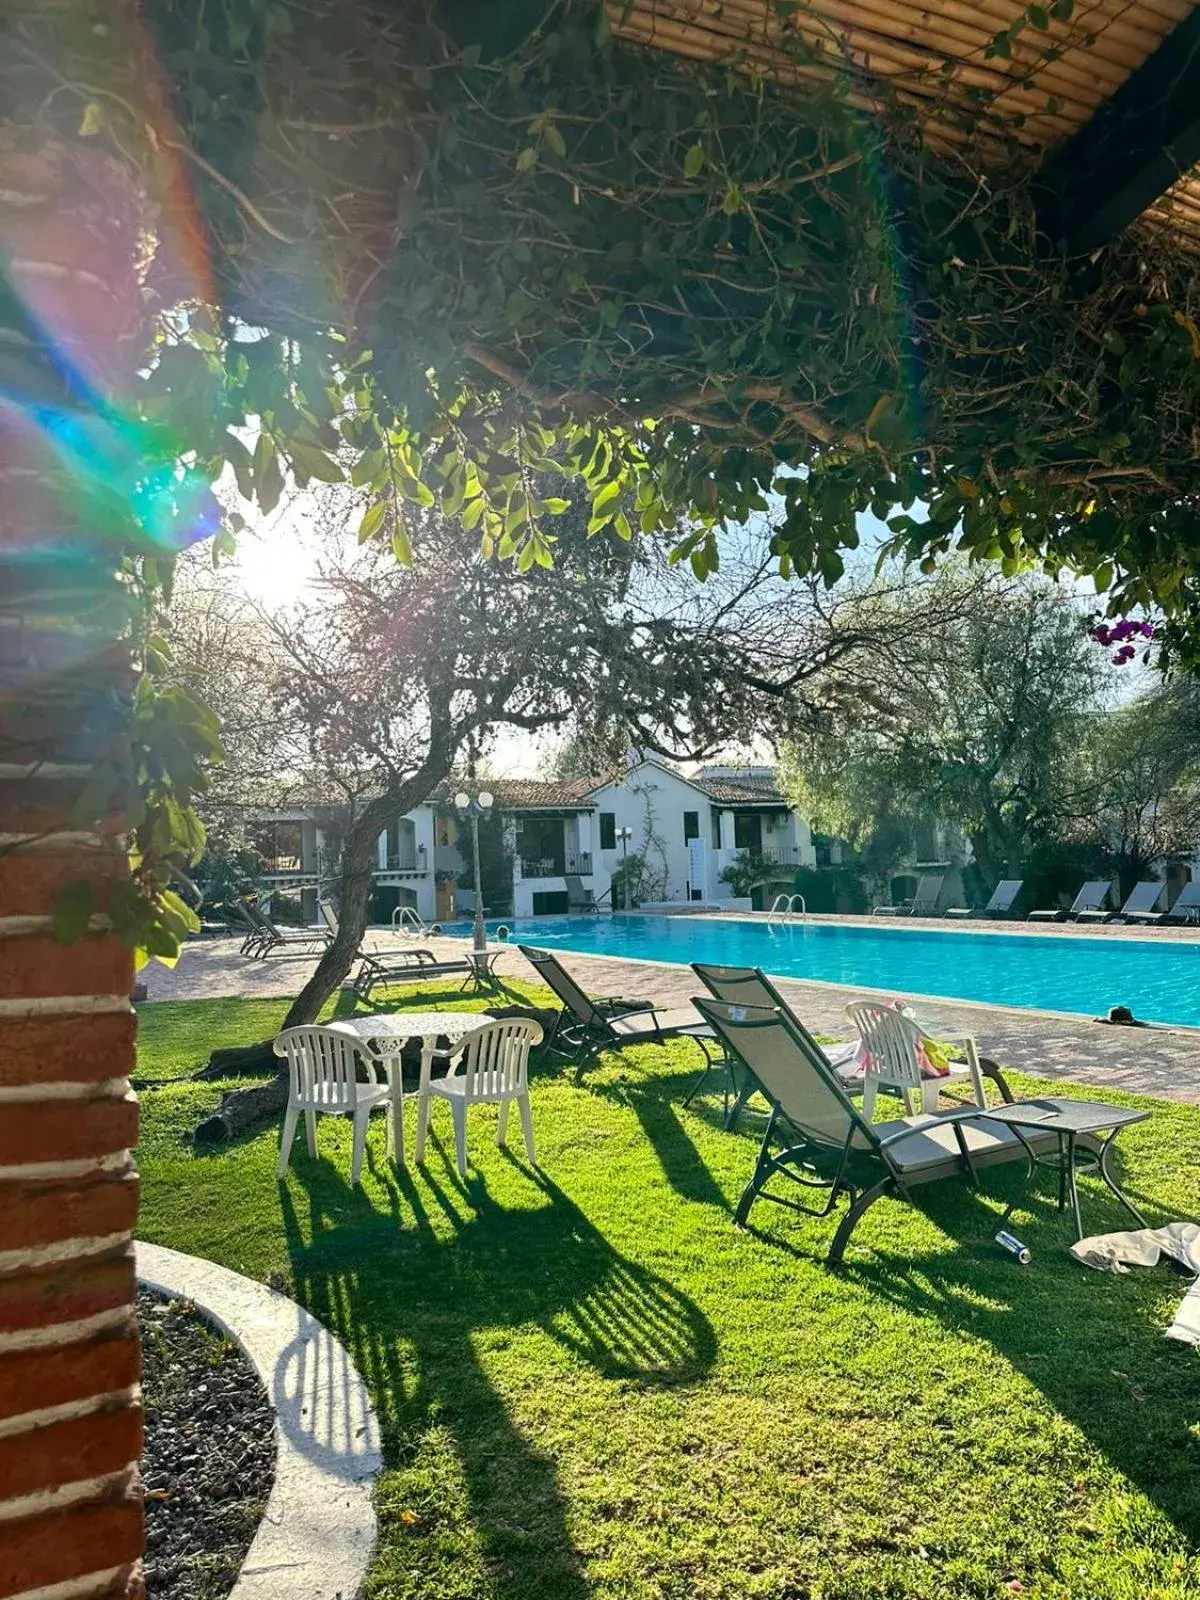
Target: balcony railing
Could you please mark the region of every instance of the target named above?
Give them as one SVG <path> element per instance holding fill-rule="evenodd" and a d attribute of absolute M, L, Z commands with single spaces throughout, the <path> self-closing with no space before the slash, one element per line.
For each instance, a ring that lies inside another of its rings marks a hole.
<path fill-rule="evenodd" d="M 766 846 L 754 854 L 766 864 L 780 866 L 797 866 L 801 863 L 798 848 L 794 845 Z"/>
<path fill-rule="evenodd" d="M 387 857 L 385 871 L 394 872 L 411 873 L 415 874 L 425 871 L 425 862 L 423 857 L 419 861 L 413 854 L 389 854 Z"/>
<path fill-rule="evenodd" d="M 590 852 L 569 852 L 560 857 L 533 857 L 522 854 L 517 857 L 521 879 L 542 878 L 562 878 L 566 875 L 590 876 L 593 871 L 593 858 Z"/>

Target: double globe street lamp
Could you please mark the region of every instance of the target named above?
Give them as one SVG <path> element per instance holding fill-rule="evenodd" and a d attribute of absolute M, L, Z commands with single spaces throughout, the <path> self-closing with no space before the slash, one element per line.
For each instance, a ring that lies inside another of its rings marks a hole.
<path fill-rule="evenodd" d="M 488 791 L 484 789 L 473 796 L 463 790 L 455 795 L 455 807 L 462 818 L 470 817 L 472 831 L 474 870 L 474 894 L 475 898 L 473 932 L 473 950 L 476 955 L 486 952 L 487 938 L 483 914 L 479 830 L 479 818 L 491 815 L 495 797 Z"/>

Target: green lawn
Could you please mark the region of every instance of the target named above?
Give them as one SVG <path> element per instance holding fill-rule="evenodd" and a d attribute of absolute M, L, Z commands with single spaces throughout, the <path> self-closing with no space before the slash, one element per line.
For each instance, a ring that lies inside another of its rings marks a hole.
<path fill-rule="evenodd" d="M 187 1134 L 219 1094 L 214 1085 L 170 1085 L 144 1094 L 142 1235 L 286 1285 L 347 1341 L 376 1397 L 389 1465 L 378 1492 L 383 1540 L 369 1593 L 377 1600 L 734 1600 L 888 1600 L 1028 1594 L 1039 1600 L 1163 1600 L 1200 1594 L 1200 1359 L 1161 1338 L 1184 1284 L 1164 1269 L 1114 1279 L 1078 1268 L 1065 1253 L 1069 1228 L 1048 1197 L 1014 1219 L 1035 1260 L 1022 1270 L 991 1242 L 1012 1173 L 984 1174 L 985 1199 L 954 1183 L 923 1192 L 920 1210 L 885 1201 L 860 1224 L 841 1275 L 820 1263 L 833 1228 L 760 1204 L 750 1233 L 733 1228 L 729 1211 L 752 1165 L 754 1118 L 738 1136 L 721 1132 L 716 1101 L 681 1109 L 697 1063 L 694 1045 L 608 1057 L 582 1089 L 545 1066 L 534 1083 L 540 1174 L 495 1148 L 488 1110 L 472 1115 L 470 1182 L 457 1180 L 445 1107 L 437 1107 L 427 1169 L 398 1175 L 384 1161 L 382 1119 L 373 1127 L 362 1189 L 349 1188 L 350 1125 L 323 1119 L 317 1162 L 298 1149 L 285 1187 L 276 1186 L 277 1125 L 217 1155 L 194 1155 Z M 149 1078 L 183 1075 L 219 1043 L 247 1042 L 276 1028 L 285 1003 L 220 1001 L 143 1006 L 140 1073 Z M 1153 1220 L 1196 1215 L 1200 1109 L 1152 1102 L 1155 1117 L 1122 1135 L 1127 1183 Z M 1088 1180 L 1084 1217 L 1099 1229 L 1124 1226 L 1119 1209 Z"/>

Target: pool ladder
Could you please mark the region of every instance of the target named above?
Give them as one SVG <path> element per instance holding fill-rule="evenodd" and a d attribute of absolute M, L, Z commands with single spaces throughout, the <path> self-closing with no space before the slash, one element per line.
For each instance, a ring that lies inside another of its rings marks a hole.
<path fill-rule="evenodd" d="M 768 925 L 775 923 L 783 925 L 794 922 L 798 918 L 806 921 L 807 913 L 805 898 L 801 893 L 789 894 L 778 894 L 767 916 Z"/>
<path fill-rule="evenodd" d="M 411 938 L 427 937 L 431 931 L 416 911 L 411 906 L 403 905 L 395 908 L 391 919 L 393 932 L 400 932 Z"/>

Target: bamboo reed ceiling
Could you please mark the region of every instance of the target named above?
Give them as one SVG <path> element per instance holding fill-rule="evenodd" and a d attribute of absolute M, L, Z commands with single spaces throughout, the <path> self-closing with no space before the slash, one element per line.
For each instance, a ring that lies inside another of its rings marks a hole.
<path fill-rule="evenodd" d="M 929 142 L 947 148 L 963 141 L 963 117 L 1015 139 L 1034 156 L 1054 149 L 1092 117 L 1193 10 L 1192 0 L 1078 0 L 1069 23 L 1051 21 L 1049 33 L 1027 26 L 1011 40 L 1011 60 L 988 52 L 989 41 L 1024 15 L 1022 0 L 803 0 L 797 8 L 762 0 L 608 0 L 612 29 L 626 38 L 696 60 L 730 63 L 793 87 L 833 73 L 853 74 L 852 99 L 869 110 L 872 81 L 884 81 L 922 113 Z M 1180 177 L 1147 211 L 1200 249 L 1200 168 Z M 987 91 L 986 109 L 979 109 L 979 90 Z M 1045 59 L 1051 45 L 1061 52 L 1056 59 Z M 795 50 L 797 36 L 807 49 Z"/>

